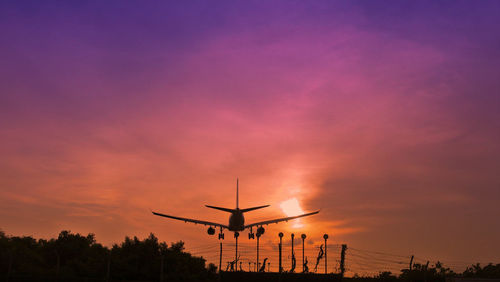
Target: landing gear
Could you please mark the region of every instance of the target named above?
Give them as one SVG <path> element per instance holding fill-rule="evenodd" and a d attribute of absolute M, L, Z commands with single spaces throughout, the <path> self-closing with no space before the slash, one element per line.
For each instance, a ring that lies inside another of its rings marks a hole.
<path fill-rule="evenodd" d="M 215 233 L 215 229 L 213 227 L 209 227 L 207 230 L 207 233 L 210 235 L 214 235 Z"/>
<path fill-rule="evenodd" d="M 248 235 L 249 240 L 250 239 L 254 239 L 255 238 L 255 234 L 253 232 L 252 227 L 250 227 L 250 231 Z"/>
<path fill-rule="evenodd" d="M 219 241 L 221 238 L 223 241 L 224 237 L 223 229 L 224 228 L 220 227 L 220 234 L 219 232 L 218 237 Z"/>
<path fill-rule="evenodd" d="M 263 235 L 265 232 L 265 231 L 264 227 L 260 226 L 257 230 L 257 236 Z"/>

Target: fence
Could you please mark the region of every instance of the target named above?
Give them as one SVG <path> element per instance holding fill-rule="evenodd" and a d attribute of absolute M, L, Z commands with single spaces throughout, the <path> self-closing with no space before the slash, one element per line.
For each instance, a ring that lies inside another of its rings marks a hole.
<path fill-rule="evenodd" d="M 412 264 L 419 263 L 425 266 L 429 261 L 437 262 L 433 259 L 410 255 L 402 255 L 376 251 L 365 250 L 341 244 L 332 244 L 323 238 L 307 238 L 295 237 L 293 241 L 293 255 L 292 251 L 292 241 L 289 235 L 282 238 L 281 253 L 281 261 L 282 271 L 300 273 L 306 267 L 310 273 L 333 273 L 340 274 L 344 272 L 346 277 L 359 276 L 372 276 L 384 271 L 389 271 L 397 275 L 403 269 L 411 268 Z M 209 263 L 213 263 L 224 271 L 234 271 L 257 272 L 261 269 L 265 272 L 279 272 L 280 252 L 280 246 L 278 236 L 267 234 L 259 240 L 259 254 L 257 254 L 257 240 L 244 240 L 238 243 L 238 251 L 237 255 L 235 242 L 232 238 L 193 245 L 186 245 L 186 252 L 198 257 L 203 257 Z M 9 252 L 4 254 L 2 258 L 7 264 L 5 276 L 8 281 L 30 281 L 10 271 L 14 254 Z M 78 281 L 108 281 L 113 279 L 113 261 L 108 258 L 103 266 L 102 279 L 83 278 Z M 476 262 L 452 261 L 441 261 L 445 266 L 455 270 L 462 270 Z M 166 277 L 161 269 L 169 268 L 162 261 L 158 266 L 158 280 L 167 281 L 172 277 Z M 52 277 L 39 277 L 38 281 L 57 280 L 58 274 L 54 274 Z M 56 273 L 60 272 L 58 255 L 53 265 L 57 265 Z M 295 269 L 292 262 L 295 257 Z M 303 261 L 307 265 L 303 268 Z"/>
<path fill-rule="evenodd" d="M 393 254 L 385 252 L 367 250 L 346 246 L 344 262 L 345 276 L 350 277 L 355 275 L 362 276 L 372 276 L 384 271 L 388 271 L 396 275 L 400 273 L 402 269 L 408 269 L 410 265 L 418 263 L 424 265 L 429 261 L 435 263 L 437 259 L 408 255 Z M 279 243 L 276 235 L 276 241 L 271 240 L 265 241 L 261 240 L 259 246 L 259 265 L 257 265 L 257 240 L 238 242 L 238 259 L 235 253 L 235 241 L 226 239 L 222 241 L 222 251 L 221 270 L 231 270 L 231 262 L 234 270 L 255 272 L 262 267 L 263 260 L 267 258 L 265 272 L 279 272 Z M 327 269 L 326 273 L 341 273 L 341 263 L 342 244 L 326 244 L 326 253 L 317 261 L 322 249 L 325 253 L 325 245 L 320 238 L 306 238 L 304 248 L 304 259 L 310 272 L 325 273 L 325 265 Z M 208 263 L 212 263 L 219 267 L 220 255 L 220 246 L 218 241 L 191 246 L 186 246 L 186 250 L 192 254 L 206 259 Z M 282 269 L 289 272 L 292 268 L 292 253 L 291 238 L 283 237 L 282 252 Z M 296 261 L 295 272 L 302 272 L 302 239 L 297 235 L 294 240 L 294 253 Z M 472 261 L 440 260 L 444 264 L 454 270 L 463 271 L 466 267 L 476 263 Z"/>

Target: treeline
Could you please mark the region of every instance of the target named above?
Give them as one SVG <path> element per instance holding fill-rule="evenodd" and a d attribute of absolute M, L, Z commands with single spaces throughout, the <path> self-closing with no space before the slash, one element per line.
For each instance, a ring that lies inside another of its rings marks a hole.
<path fill-rule="evenodd" d="M 164 281 L 199 281 L 214 280 L 216 268 L 213 264 L 207 266 L 204 258 L 194 256 L 184 251 L 184 244 L 182 241 L 169 245 L 164 242 L 159 242 L 157 237 L 151 233 L 148 238 L 141 240 L 136 237 L 132 238 L 126 237 L 124 241 L 109 248 L 96 242 L 94 234 L 82 235 L 68 231 L 62 231 L 56 239 L 38 239 L 28 236 L 21 237 L 7 236 L 0 230 L 0 266 L 1 280 L 17 281 L 22 280 L 53 281 L 57 280 L 62 281 L 74 280 L 91 281 L 131 280 L 138 281 L 159 281 L 163 275 Z M 161 270 L 163 265 L 163 274 Z"/>
<path fill-rule="evenodd" d="M 169 245 L 164 242 L 159 242 L 153 233 L 143 240 L 126 237 L 124 241 L 109 248 L 96 242 L 94 234 L 82 235 L 68 231 L 62 231 L 57 238 L 48 240 L 35 238 L 28 236 L 19 237 L 13 236 L 6 236 L 4 232 L 0 231 L 0 281 L 162 281 L 192 281 L 217 281 L 216 273 L 217 267 L 212 264 L 206 265 L 206 260 L 201 257 L 194 256 L 184 251 L 184 243 L 180 241 Z M 353 278 L 359 281 L 367 280 L 394 282 L 398 281 L 443 282 L 448 278 L 493 278 L 500 279 L 500 264 L 490 264 L 483 266 L 479 264 L 472 265 L 461 273 L 457 273 L 438 262 L 433 265 L 412 264 L 411 269 L 404 269 L 399 273 L 382 272 L 372 277 L 360 277 L 356 275 Z M 254 280 L 257 273 L 250 273 Z M 246 277 L 242 272 L 240 277 Z"/>
<path fill-rule="evenodd" d="M 400 275 L 395 275 L 390 272 L 382 272 L 374 278 L 378 278 L 378 280 L 387 281 L 405 281 L 438 282 L 444 282 L 448 278 L 477 278 L 500 279 L 500 264 L 489 264 L 482 267 L 479 263 L 471 266 L 467 267 L 465 271 L 461 273 L 457 273 L 455 272 L 438 261 L 435 265 L 431 266 L 416 263 L 412 265 L 412 269 L 402 269 Z"/>

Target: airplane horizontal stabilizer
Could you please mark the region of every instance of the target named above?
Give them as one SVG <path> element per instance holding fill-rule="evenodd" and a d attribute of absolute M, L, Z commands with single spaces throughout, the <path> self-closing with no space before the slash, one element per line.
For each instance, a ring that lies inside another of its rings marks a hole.
<path fill-rule="evenodd" d="M 319 210 L 317 211 L 308 213 L 295 216 L 288 217 L 271 220 L 264 221 L 255 223 L 248 225 L 245 226 L 245 228 L 250 228 L 254 226 L 259 226 L 282 222 L 287 222 L 287 221 L 299 218 L 313 215 L 317 214 L 321 211 Z"/>
<path fill-rule="evenodd" d="M 232 213 L 236 210 L 227 208 L 213 206 L 207 205 L 205 205 L 206 207 L 219 210 L 231 213 Z"/>
<path fill-rule="evenodd" d="M 266 208 L 264 207 L 268 207 L 271 205 L 263 205 L 265 206 L 261 206 L 253 207 L 239 210 L 242 212 L 247 212 L 252 211 L 257 209 Z"/>

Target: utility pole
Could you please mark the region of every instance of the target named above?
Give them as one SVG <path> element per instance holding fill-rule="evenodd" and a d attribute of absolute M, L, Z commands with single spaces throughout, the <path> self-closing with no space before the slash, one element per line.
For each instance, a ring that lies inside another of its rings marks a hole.
<path fill-rule="evenodd" d="M 222 242 L 220 242 L 220 248 L 219 263 L 219 274 L 221 273 L 221 269 L 222 257 Z"/>
<path fill-rule="evenodd" d="M 347 245 L 346 244 L 342 244 L 341 255 L 340 268 L 341 274 L 341 278 L 345 277 L 344 276 L 345 270 L 345 254 L 347 247 Z"/>
<path fill-rule="evenodd" d="M 324 246 L 325 246 L 324 250 L 325 260 L 325 274 L 327 274 L 327 242 L 328 236 L 329 235 L 325 234 L 323 236 L 325 242 Z"/>
<path fill-rule="evenodd" d="M 281 231 L 278 235 L 280 239 L 279 248 L 279 273 L 282 273 L 282 240 L 283 234 Z"/>
<path fill-rule="evenodd" d="M 306 236 L 305 234 L 301 234 L 302 242 L 302 271 L 304 274 L 305 270 L 305 254 L 304 249 L 305 249 L 304 247 Z"/>

